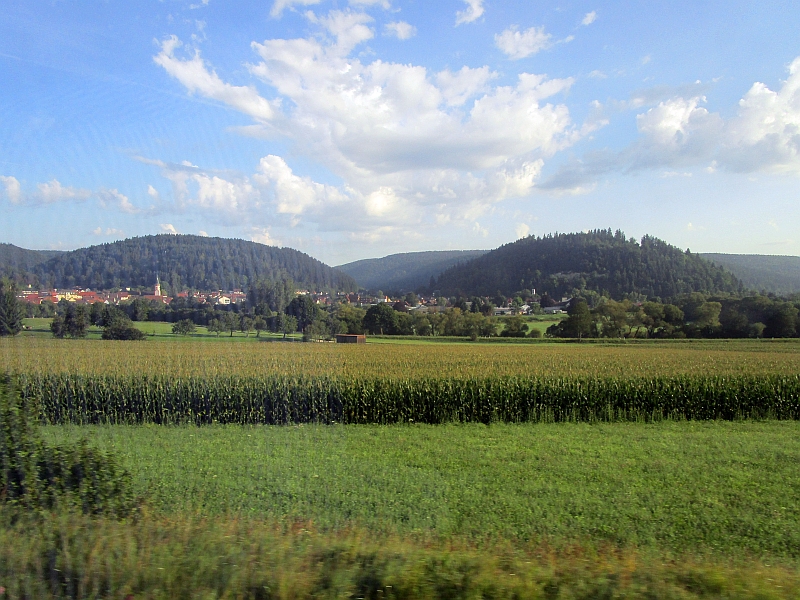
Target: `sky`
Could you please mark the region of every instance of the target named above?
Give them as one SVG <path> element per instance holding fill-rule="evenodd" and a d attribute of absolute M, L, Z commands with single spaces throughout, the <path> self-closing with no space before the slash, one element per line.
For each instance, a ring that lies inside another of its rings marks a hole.
<path fill-rule="evenodd" d="M 800 255 L 800 4 L 787 1 L 710 1 L 314 0 L 50 0 L 0 0 L 0 241 L 34 249 L 70 249 L 160 232 L 237 238 L 295 248 L 332 265 L 407 251 L 493 248 L 525 236 L 612 228 L 637 239 L 648 233 L 694 252 Z"/>

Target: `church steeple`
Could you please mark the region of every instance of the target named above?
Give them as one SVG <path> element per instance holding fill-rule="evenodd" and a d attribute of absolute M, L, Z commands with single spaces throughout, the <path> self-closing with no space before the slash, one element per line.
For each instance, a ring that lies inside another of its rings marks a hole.
<path fill-rule="evenodd" d="M 162 295 L 161 291 L 160 280 L 158 275 L 157 273 L 156 280 L 156 284 L 154 290 L 154 295 L 156 296 L 160 296 Z"/>

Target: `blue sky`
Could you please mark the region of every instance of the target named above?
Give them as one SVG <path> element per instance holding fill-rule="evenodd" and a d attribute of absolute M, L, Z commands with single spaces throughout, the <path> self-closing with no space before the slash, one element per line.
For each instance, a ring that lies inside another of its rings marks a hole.
<path fill-rule="evenodd" d="M 70 1 L 2 0 L 0 31 L 0 240 L 29 248 L 69 249 L 140 235 L 170 232 L 241 238 L 300 249 L 332 265 L 408 250 L 492 248 L 525 235 L 610 228 L 638 237 L 647 233 L 692 251 L 800 255 L 800 6 L 790 2 L 528 2 L 497 0 L 266 0 L 255 2 L 212 0 Z"/>

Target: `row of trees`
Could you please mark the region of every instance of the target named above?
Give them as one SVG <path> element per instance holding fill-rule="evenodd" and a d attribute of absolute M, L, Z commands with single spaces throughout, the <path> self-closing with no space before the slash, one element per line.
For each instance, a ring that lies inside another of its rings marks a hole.
<path fill-rule="evenodd" d="M 59 303 L 59 309 L 50 326 L 51 331 L 56 338 L 81 338 L 86 336 L 89 325 L 95 325 L 103 328 L 102 339 L 121 340 L 141 340 L 145 338 L 145 334 L 135 326 L 126 313 L 118 307 L 97 302 L 90 307 L 63 301 Z"/>
<path fill-rule="evenodd" d="M 567 318 L 560 323 L 549 328 L 546 334 L 555 337 L 582 338 L 586 337 L 629 338 L 786 338 L 800 336 L 800 303 L 758 295 L 745 297 L 713 296 L 697 293 L 676 296 L 672 303 L 660 303 L 654 302 L 634 303 L 629 300 L 619 302 L 607 300 L 590 309 L 585 299 L 576 299 L 571 303 Z"/>
<path fill-rule="evenodd" d="M 487 337 L 498 335 L 511 337 L 538 336 L 538 330 L 528 331 L 528 326 L 521 317 L 492 318 L 493 304 L 488 298 L 450 299 L 451 306 L 433 314 L 408 312 L 405 302 L 395 304 L 381 303 L 366 309 L 343 303 L 328 307 L 316 304 L 310 295 L 297 295 L 290 280 L 260 280 L 249 289 L 246 303 L 227 307 L 199 304 L 190 299 L 178 299 L 168 306 L 138 299 L 118 307 L 97 302 L 90 307 L 62 301 L 56 306 L 33 307 L 55 315 L 50 329 L 56 337 L 84 337 L 89 325 L 103 327 L 105 339 L 141 339 L 145 335 L 131 323 L 136 320 L 171 321 L 176 335 L 193 334 L 197 325 L 205 325 L 211 333 L 232 335 L 237 331 L 259 336 L 265 331 L 286 334 L 301 332 L 307 338 L 329 338 L 339 333 L 397 335 Z M 743 296 L 691 293 L 675 297 L 668 303 L 627 300 L 615 301 L 599 295 L 572 301 L 567 319 L 547 329 L 547 336 L 578 338 L 639 338 L 722 337 L 726 338 L 795 337 L 800 335 L 800 299 L 788 300 L 761 295 Z M 6 279 L 0 282 L 0 335 L 14 335 L 22 329 L 23 308 L 16 298 L 14 286 Z"/>

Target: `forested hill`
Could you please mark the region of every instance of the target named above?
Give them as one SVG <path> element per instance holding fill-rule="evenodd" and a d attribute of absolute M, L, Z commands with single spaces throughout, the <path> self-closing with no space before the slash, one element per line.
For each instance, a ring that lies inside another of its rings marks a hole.
<path fill-rule="evenodd" d="M 373 259 L 364 259 L 336 267 L 353 277 L 362 288 L 387 292 L 417 290 L 418 288 L 428 286 L 431 277 L 435 277 L 454 265 L 485 254 L 486 250 L 472 250 L 468 251 L 436 251 L 401 253 Z"/>
<path fill-rule="evenodd" d="M 702 257 L 726 268 L 742 281 L 746 287 L 759 291 L 764 291 L 782 295 L 794 294 L 800 292 L 800 256 L 782 256 L 703 253 Z"/>
<path fill-rule="evenodd" d="M 171 291 L 187 288 L 206 290 L 243 288 L 256 279 L 289 276 L 300 288 L 349 291 L 358 288 L 352 278 L 297 250 L 269 246 L 249 241 L 184 235 L 157 235 L 133 238 L 63 253 L 29 270 L 41 286 L 62 287 L 82 286 L 94 289 L 108 289 L 122 287 L 153 286 L 157 272 L 162 282 Z"/>
<path fill-rule="evenodd" d="M 697 255 L 682 251 L 656 238 L 645 236 L 640 242 L 626 239 L 621 231 L 600 230 L 587 233 L 557 234 L 539 238 L 531 236 L 503 246 L 471 261 L 448 269 L 437 278 L 436 287 L 442 294 L 451 295 L 509 295 L 525 288 L 559 297 L 581 289 L 607 293 L 617 300 L 627 293 L 643 294 L 650 298 L 659 297 L 665 299 L 686 292 L 738 292 L 744 287 L 732 274 Z"/>
<path fill-rule="evenodd" d="M 58 251 L 36 250 L 29 250 L 5 243 L 0 243 L 0 276 L 9 276 L 18 272 L 25 272 L 33 270 L 36 266 L 62 253 Z"/>

